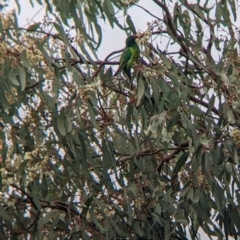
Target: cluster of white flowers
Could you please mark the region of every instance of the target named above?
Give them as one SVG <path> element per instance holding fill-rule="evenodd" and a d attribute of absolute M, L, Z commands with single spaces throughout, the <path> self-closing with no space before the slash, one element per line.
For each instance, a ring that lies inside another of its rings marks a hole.
<path fill-rule="evenodd" d="M 0 42 L 0 57 L 5 57 L 5 56 L 7 52 L 7 46 L 6 42 Z"/>
<path fill-rule="evenodd" d="M 16 167 L 16 163 L 17 165 L 19 162 L 20 159 L 21 161 L 21 157 L 17 155 L 14 155 L 13 157 L 13 147 L 9 147 L 7 153 L 5 163 L 6 168 L 12 171 L 16 171 L 14 170 L 18 168 L 18 164 Z M 15 160 L 16 157 L 16 162 Z"/>
<path fill-rule="evenodd" d="M 143 33 L 139 32 L 138 31 L 137 36 L 136 43 L 140 45 L 144 45 L 147 41 L 148 42 L 149 39 L 152 35 L 151 31 L 148 30 Z"/>
<path fill-rule="evenodd" d="M 80 33 L 79 32 L 78 30 L 77 33 L 77 34 L 75 38 L 76 41 L 79 45 L 83 43 L 84 41 L 84 35 Z"/>
<path fill-rule="evenodd" d="M 5 96 L 10 105 L 14 104 L 15 103 L 15 99 L 14 99 L 13 95 L 5 90 L 4 93 Z"/>
<path fill-rule="evenodd" d="M 6 42 L 1 41 L 0 44 L 0 64 L 3 64 L 4 62 L 4 60 L 8 51 Z"/>
<path fill-rule="evenodd" d="M 14 87 L 10 87 L 11 93 L 6 91 L 4 91 L 4 94 L 6 98 L 10 105 L 11 103 L 11 105 L 14 104 L 16 101 L 17 100 L 13 97 L 17 97 L 18 95 L 17 89 Z"/>
<path fill-rule="evenodd" d="M 90 91 L 97 92 L 97 90 L 100 86 L 101 85 L 100 81 L 96 82 L 95 82 L 91 84 L 89 84 L 79 87 L 78 92 L 79 92 L 79 96 L 83 99 L 89 99 L 90 96 L 89 96 L 87 92 Z"/>
<path fill-rule="evenodd" d="M 14 154 L 13 156 L 13 148 L 11 147 L 8 148 L 6 159 L 5 162 L 5 167 L 3 167 L 0 169 L 1 173 L 3 187 L 2 190 L 3 192 L 7 190 L 8 187 L 16 182 L 16 178 L 15 174 L 19 168 L 19 167 L 23 160 L 21 155 L 19 154 Z"/>
<path fill-rule="evenodd" d="M 122 4 L 128 6 L 126 5 L 131 5 L 136 3 L 140 0 L 121 0 L 121 2 Z"/>
<path fill-rule="evenodd" d="M 33 50 L 27 49 L 26 52 L 27 59 L 30 64 L 36 64 L 44 61 L 44 57 L 42 53 L 39 49 L 35 49 Z"/>
<path fill-rule="evenodd" d="M 232 103 L 232 108 L 237 111 L 239 112 L 240 111 L 239 106 L 239 101 L 237 100 L 233 100 Z"/>
<path fill-rule="evenodd" d="M 49 164 L 51 160 L 51 159 L 47 153 L 46 154 L 46 149 L 42 146 L 37 146 L 36 149 L 31 152 L 26 152 L 24 158 L 25 160 L 29 160 L 26 169 L 27 172 L 28 170 L 28 179 L 30 183 L 43 175 L 44 175 L 48 177 L 54 175 L 54 171 L 53 170 L 49 171 Z"/>
<path fill-rule="evenodd" d="M 9 29 L 11 26 L 12 28 L 14 16 L 14 12 L 11 12 L 7 14 L 1 12 L 0 15 L 0 20 L 2 24 L 4 30 Z"/>
<path fill-rule="evenodd" d="M 53 71 L 47 70 L 45 75 L 46 79 L 54 79 L 55 77 L 55 73 Z"/>
<path fill-rule="evenodd" d="M 157 71 L 155 69 L 151 68 L 148 68 L 148 67 L 144 69 L 143 73 L 146 78 L 147 78 L 148 81 L 149 79 L 149 77 L 157 77 L 158 75 Z"/>
<path fill-rule="evenodd" d="M 103 210 L 104 212 L 107 216 L 108 217 L 113 217 L 115 215 L 115 211 L 114 209 L 110 209 L 106 208 Z M 101 221 L 105 219 L 103 215 L 95 208 L 94 210 L 94 214 L 98 220 L 99 221 Z M 86 220 L 89 222 L 93 221 L 92 220 L 90 212 L 88 211 L 86 216 Z"/>
<path fill-rule="evenodd" d="M 236 128 L 232 129 L 230 132 L 230 136 L 232 137 L 233 141 L 237 147 L 240 147 L 240 130 Z"/>

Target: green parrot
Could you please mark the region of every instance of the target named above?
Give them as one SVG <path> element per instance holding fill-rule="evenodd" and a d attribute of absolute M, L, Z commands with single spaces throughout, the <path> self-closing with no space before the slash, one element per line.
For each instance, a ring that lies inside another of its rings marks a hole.
<path fill-rule="evenodd" d="M 136 35 L 132 35 L 126 38 L 126 45 L 122 53 L 120 60 L 120 65 L 118 69 L 115 73 L 114 76 L 117 76 L 120 71 L 123 70 L 130 80 L 131 78 L 131 69 L 134 63 L 137 62 L 138 59 L 140 54 L 140 49 L 138 45 L 135 41 L 135 40 L 137 37 Z"/>

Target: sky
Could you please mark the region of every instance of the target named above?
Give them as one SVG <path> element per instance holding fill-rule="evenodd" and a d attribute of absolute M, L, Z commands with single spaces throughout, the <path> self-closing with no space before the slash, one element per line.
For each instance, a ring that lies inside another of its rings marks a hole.
<path fill-rule="evenodd" d="M 112 29 L 109 25 L 107 20 L 106 23 L 101 23 L 103 34 L 103 38 L 101 46 L 97 53 L 100 59 L 104 59 L 108 54 L 119 49 L 123 48 L 125 44 L 126 35 L 124 31 L 120 30 L 117 27 Z M 19 17 L 19 26 L 23 27 L 24 26 L 29 23 L 33 24 L 35 22 L 40 21 L 43 17 L 45 13 L 44 7 L 34 3 L 34 10 L 31 6 L 28 0 L 18 0 L 21 6 L 21 11 Z M 147 30 L 147 22 L 154 19 L 146 13 L 140 8 L 133 7 L 129 9 L 129 16 L 130 14 L 133 22 L 134 22 L 136 30 L 143 31 Z M 151 1 L 147 0 L 140 0 L 139 5 L 145 6 L 148 10 L 154 14 L 159 15 L 159 8 L 156 8 L 156 4 Z M 9 9 L 17 8 L 14 0 L 9 0 Z M 125 18 L 120 16 L 119 19 L 120 23 L 124 23 Z"/>
<path fill-rule="evenodd" d="M 123 48 L 125 44 L 126 35 L 124 31 L 120 30 L 117 27 L 112 29 L 109 25 L 107 21 L 101 24 L 103 33 L 103 38 L 101 46 L 98 51 L 97 54 L 102 61 L 108 54 L 112 52 Z M 36 3 L 34 8 L 32 8 L 28 0 L 18 0 L 21 7 L 21 11 L 18 20 L 19 26 L 23 27 L 38 21 L 42 20 L 45 13 L 45 8 L 41 6 Z M 147 22 L 150 22 L 154 19 L 150 15 L 143 11 L 142 9 L 134 7 L 135 8 L 130 8 L 128 12 L 131 17 L 137 31 L 145 31 L 147 28 Z M 163 12 L 159 12 L 159 7 L 156 7 L 155 3 L 149 0 L 140 0 L 138 4 L 143 6 L 148 9 L 151 13 L 157 16 L 161 16 Z M 8 10 L 16 9 L 16 5 L 14 0 L 10 0 Z M 206 234 L 202 231 L 200 231 L 201 239 L 205 240 L 209 239 Z M 124 23 L 124 17 L 119 16 L 120 23 Z M 209 5 L 212 1 L 209 1 Z M 36 0 L 31 1 L 36 2 Z"/>

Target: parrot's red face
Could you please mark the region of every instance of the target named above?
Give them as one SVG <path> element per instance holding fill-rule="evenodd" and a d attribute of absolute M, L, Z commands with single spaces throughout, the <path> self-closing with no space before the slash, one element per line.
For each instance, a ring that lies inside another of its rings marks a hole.
<path fill-rule="evenodd" d="M 139 38 L 137 34 L 133 35 L 132 35 L 135 40 Z"/>

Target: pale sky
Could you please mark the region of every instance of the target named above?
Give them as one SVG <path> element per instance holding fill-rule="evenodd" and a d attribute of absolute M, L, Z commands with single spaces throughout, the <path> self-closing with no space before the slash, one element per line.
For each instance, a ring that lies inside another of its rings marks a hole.
<path fill-rule="evenodd" d="M 102 28 L 103 36 L 102 42 L 97 54 L 101 60 L 105 58 L 108 54 L 112 52 L 124 48 L 125 44 L 126 35 L 124 31 L 120 29 L 116 26 L 113 30 L 106 19 L 106 23 L 102 22 L 101 24 Z M 41 6 L 36 3 L 34 9 L 30 5 L 29 1 L 25 0 L 19 0 L 21 7 L 21 12 L 19 18 L 19 26 L 26 26 L 26 23 L 30 23 L 32 24 L 41 20 L 45 13 L 45 9 Z M 150 22 L 155 19 L 141 9 L 136 7 L 131 7 L 128 12 L 131 17 L 137 31 L 142 31 L 142 32 L 147 30 L 147 22 Z M 138 4 L 143 6 L 155 15 L 157 16 L 161 16 L 161 10 L 159 13 L 159 7 L 156 7 L 156 4 L 151 1 L 147 0 L 141 0 Z M 9 0 L 9 9 L 17 8 L 14 0 Z M 125 18 L 119 15 L 119 21 L 122 25 L 125 21 Z"/>

